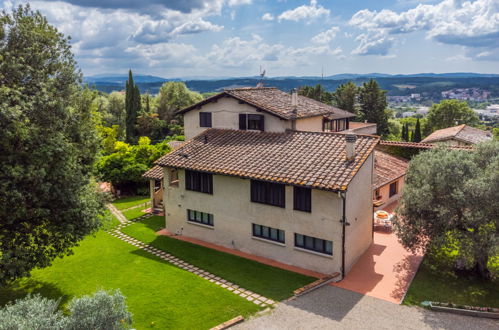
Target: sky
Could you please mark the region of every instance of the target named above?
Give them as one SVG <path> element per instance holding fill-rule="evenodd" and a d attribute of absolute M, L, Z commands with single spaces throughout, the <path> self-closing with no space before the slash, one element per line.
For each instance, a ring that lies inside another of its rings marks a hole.
<path fill-rule="evenodd" d="M 30 1 L 31 7 L 38 10 L 60 31 L 70 36 L 74 54 L 84 74 L 88 76 L 102 74 L 126 74 L 130 67 L 136 74 L 146 74 L 170 78 L 177 77 L 226 77 L 257 76 L 263 67 L 267 76 L 325 76 L 342 73 L 388 73 L 392 74 L 462 72 L 499 73 L 499 0 L 419 0 L 328 0 L 80 0 Z M 0 0 L 0 7 L 8 11 L 27 0 Z"/>

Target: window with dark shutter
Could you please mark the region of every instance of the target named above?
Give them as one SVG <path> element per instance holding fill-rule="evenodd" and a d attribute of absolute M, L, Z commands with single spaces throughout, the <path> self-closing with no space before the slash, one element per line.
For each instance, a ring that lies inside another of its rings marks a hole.
<path fill-rule="evenodd" d="M 204 193 L 213 194 L 213 181 L 212 174 L 208 173 L 199 172 L 186 170 L 185 173 L 185 178 L 186 190 L 196 191 Z"/>
<path fill-rule="evenodd" d="M 300 187 L 294 187 L 294 210 L 298 210 L 307 212 L 311 212 L 311 190 L 310 188 Z"/>
<path fill-rule="evenodd" d="M 252 180 L 251 183 L 251 201 L 253 202 L 266 204 L 280 207 L 285 208 L 285 184 L 280 184 L 260 181 Z"/>
<path fill-rule="evenodd" d="M 212 113 L 210 112 L 201 112 L 199 113 L 200 121 L 200 127 L 212 127 Z"/>
<path fill-rule="evenodd" d="M 391 197 L 397 194 L 398 191 L 397 186 L 397 182 L 394 182 L 390 184 L 389 189 L 389 197 Z"/>
<path fill-rule="evenodd" d="M 247 126 L 246 124 L 247 120 L 247 115 L 245 114 L 239 114 L 239 129 L 242 130 L 246 130 Z"/>

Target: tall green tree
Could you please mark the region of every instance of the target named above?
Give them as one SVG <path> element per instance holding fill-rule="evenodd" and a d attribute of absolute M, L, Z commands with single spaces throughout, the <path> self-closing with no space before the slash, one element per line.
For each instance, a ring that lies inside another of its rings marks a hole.
<path fill-rule="evenodd" d="M 298 94 L 306 97 L 311 98 L 320 102 L 328 104 L 332 104 L 332 94 L 326 91 L 326 89 L 320 84 L 315 85 L 317 86 L 305 86 L 301 87 L 298 91 Z"/>
<path fill-rule="evenodd" d="M 407 134 L 408 130 L 407 128 L 407 124 L 403 124 L 402 129 L 401 137 L 403 141 L 407 141 Z"/>
<path fill-rule="evenodd" d="M 346 110 L 352 113 L 357 113 L 356 105 L 359 89 L 353 82 L 349 81 L 350 82 L 340 85 L 332 94 L 332 100 L 334 105 L 341 109 Z"/>
<path fill-rule="evenodd" d="M 421 127 L 420 120 L 418 117 L 417 119 L 414 132 L 412 139 L 413 142 L 419 142 L 422 140 Z"/>
<path fill-rule="evenodd" d="M 160 119 L 165 121 L 168 125 L 176 116 L 176 111 L 196 103 L 202 101 L 203 97 L 198 93 L 189 90 L 183 82 L 178 82 L 170 81 L 163 84 L 160 89 L 156 100 L 157 112 Z"/>
<path fill-rule="evenodd" d="M 49 266 L 53 259 L 71 253 L 71 249 L 84 237 L 98 228 L 103 206 L 92 180 L 92 172 L 99 144 L 95 118 L 95 94 L 88 90 L 81 90 L 81 73 L 77 68 L 68 39 L 47 22 L 40 12 L 34 11 L 28 6 L 20 6 L 11 13 L 0 12 L 0 206 L 0 284 L 28 275 L 33 268 Z"/>
<path fill-rule="evenodd" d="M 443 100 L 439 103 L 435 104 L 431 107 L 427 116 L 427 123 L 425 129 L 427 135 L 435 130 L 464 124 L 474 126 L 479 123 L 479 119 L 475 112 L 464 102 L 456 100 Z"/>
<path fill-rule="evenodd" d="M 457 258 L 480 277 L 489 278 L 488 262 L 491 257 L 498 257 L 499 231 L 499 159 L 499 140 L 476 145 L 475 151 L 450 150 L 443 147 L 418 154 L 412 159 L 408 169 L 403 194 L 396 214 L 395 225 L 397 235 L 402 244 L 413 251 L 439 250 L 443 247 L 449 247 L 455 251 Z"/>
<path fill-rule="evenodd" d="M 125 140 L 126 134 L 126 118 L 125 101 L 125 97 L 122 93 L 114 92 L 108 95 L 108 108 L 106 114 L 103 119 L 105 126 L 112 127 L 116 125 L 118 128 L 116 139 L 120 140 Z"/>
<path fill-rule="evenodd" d="M 141 108 L 141 101 L 140 92 L 137 85 L 134 84 L 132 71 L 129 69 L 129 78 L 126 83 L 125 109 L 126 111 L 126 141 L 130 143 L 136 142 L 136 131 L 135 127 L 136 123 L 136 120 Z"/>
<path fill-rule="evenodd" d="M 363 84 L 359 91 L 359 113 L 362 120 L 367 120 L 368 122 L 377 124 L 377 134 L 382 136 L 389 134 L 388 127 L 388 115 L 386 112 L 387 102 L 386 95 L 386 91 L 382 90 L 374 79 L 370 79 L 369 81 Z"/>

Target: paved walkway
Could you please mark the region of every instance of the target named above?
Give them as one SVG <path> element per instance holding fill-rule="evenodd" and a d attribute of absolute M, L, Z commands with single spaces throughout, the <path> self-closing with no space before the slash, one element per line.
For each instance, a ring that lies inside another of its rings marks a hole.
<path fill-rule="evenodd" d="M 175 235 L 165 229 L 159 230 L 156 234 L 168 236 L 172 238 L 188 242 L 215 250 L 238 256 L 247 259 L 253 260 L 263 264 L 269 265 L 278 268 L 290 271 L 301 274 L 307 276 L 318 278 L 322 278 L 328 275 L 301 268 L 294 266 L 279 262 L 275 260 L 251 254 L 228 248 L 200 240 L 191 237 L 180 235 Z"/>
<path fill-rule="evenodd" d="M 415 275 L 423 257 L 421 254 L 413 254 L 403 248 L 397 239 L 394 233 L 380 232 L 374 232 L 374 242 L 371 246 L 360 258 L 343 280 L 332 285 L 385 300 L 390 302 L 399 304 L 403 300 L 411 282 Z"/>
<path fill-rule="evenodd" d="M 467 330 L 474 329 L 487 330 L 498 329 L 498 322 L 490 319 L 483 319 L 452 314 L 435 312 L 416 307 L 411 307 L 395 304 L 336 287 L 325 286 L 288 302 L 279 303 L 276 308 L 259 317 L 255 316 L 243 323 L 234 327 L 234 329 L 263 329 L 267 330 L 284 329 L 410 329 L 418 330 L 425 329 L 438 329 Z"/>
<path fill-rule="evenodd" d="M 121 211 L 118 210 L 113 204 L 109 203 L 105 205 L 107 206 L 107 207 L 114 216 L 118 219 L 121 224 L 127 223 L 128 221 Z"/>
<path fill-rule="evenodd" d="M 152 214 L 146 214 L 131 221 L 125 218 L 115 229 L 108 231 L 109 234 L 126 242 L 140 249 L 150 253 L 163 260 L 192 273 L 238 295 L 243 298 L 261 307 L 273 306 L 278 302 L 245 289 L 237 285 L 186 262 L 152 246 L 144 243 L 136 239 L 121 232 L 121 229 L 136 222 L 152 216 Z M 110 209 L 119 219 L 119 215 L 124 218 L 123 214 L 112 205 L 111 205 L 115 210 Z"/>

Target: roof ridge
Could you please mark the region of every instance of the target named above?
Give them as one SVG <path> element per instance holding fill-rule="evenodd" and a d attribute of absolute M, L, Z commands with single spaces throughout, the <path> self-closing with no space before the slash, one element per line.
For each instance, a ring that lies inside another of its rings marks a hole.
<path fill-rule="evenodd" d="M 235 88 L 227 88 L 222 90 L 225 91 L 229 91 L 246 90 L 254 90 L 259 89 L 257 90 L 264 89 L 277 89 L 277 87 L 239 87 Z"/>

